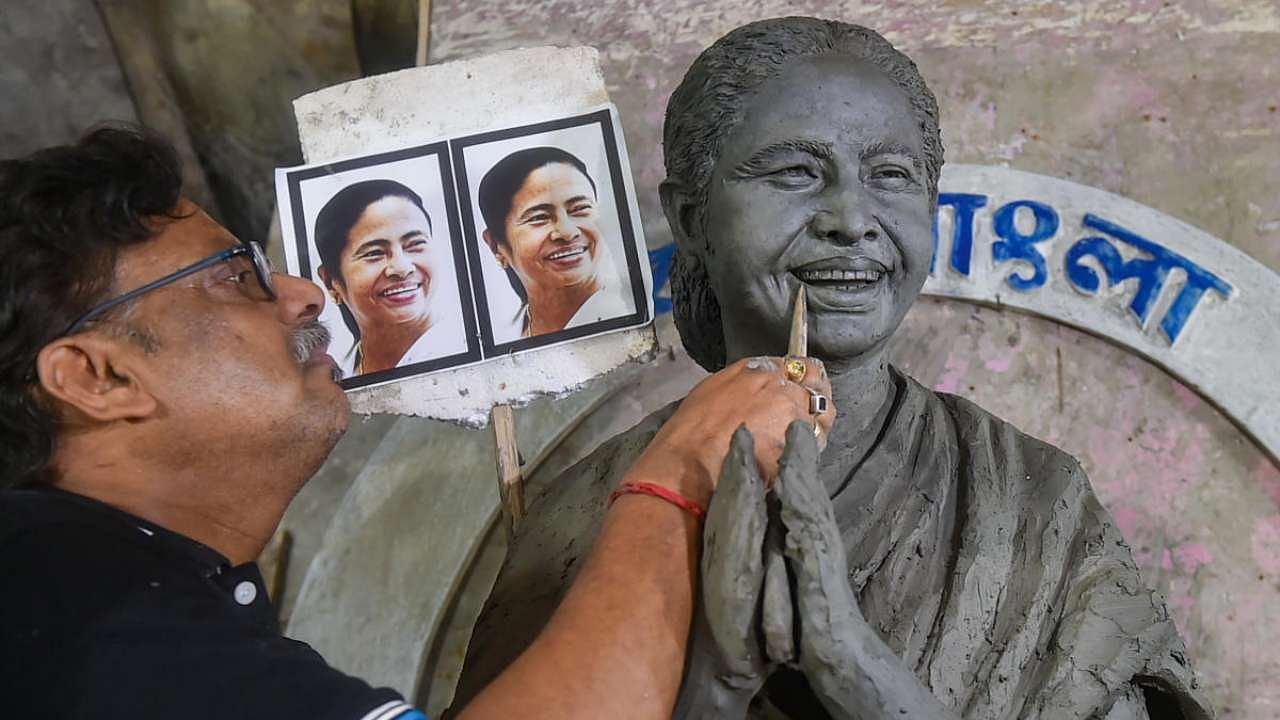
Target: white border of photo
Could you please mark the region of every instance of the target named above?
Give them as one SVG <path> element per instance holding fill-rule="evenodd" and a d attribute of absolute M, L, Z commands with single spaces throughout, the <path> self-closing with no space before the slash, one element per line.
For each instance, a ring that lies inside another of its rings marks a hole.
<path fill-rule="evenodd" d="M 625 188 L 647 306 L 643 325 L 497 357 L 477 364 L 400 379 L 390 383 L 348 391 L 355 412 L 405 414 L 456 421 L 476 426 L 486 424 L 489 410 L 496 404 L 521 404 L 541 395 L 568 393 L 599 376 L 625 364 L 650 357 L 657 347 L 653 324 L 652 281 L 625 143 L 616 110 L 610 105 L 594 48 L 530 48 L 367 78 L 317 91 L 294 101 L 305 160 L 312 166 L 498 129 L 516 127 L 608 109 L 617 140 L 621 180 Z M 280 212 L 286 248 L 294 237 L 288 212 Z M 423 97 L 433 98 L 429 105 L 418 101 Z"/>

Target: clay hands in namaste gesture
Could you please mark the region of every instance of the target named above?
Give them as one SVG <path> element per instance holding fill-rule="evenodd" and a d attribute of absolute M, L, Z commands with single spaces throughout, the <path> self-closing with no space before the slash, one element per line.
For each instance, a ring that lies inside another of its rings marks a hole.
<path fill-rule="evenodd" d="M 702 605 L 696 617 L 687 674 L 675 717 L 696 718 L 740 718 L 773 669 L 784 665 L 804 672 L 815 694 L 833 718 L 943 718 L 952 717 L 865 622 L 850 584 L 843 543 L 831 504 L 817 473 L 819 448 L 810 426 L 797 421 L 788 428 L 778 481 L 770 494 L 753 463 L 752 437 L 745 430 L 735 433 L 707 519 L 702 562 Z"/>

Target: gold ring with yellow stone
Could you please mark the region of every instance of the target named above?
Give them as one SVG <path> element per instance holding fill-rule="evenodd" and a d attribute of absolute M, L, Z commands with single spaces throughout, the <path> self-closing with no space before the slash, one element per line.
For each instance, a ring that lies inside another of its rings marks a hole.
<path fill-rule="evenodd" d="M 785 374 L 788 380 L 797 383 L 802 383 L 807 371 L 807 366 L 803 359 L 792 357 L 786 359 L 784 363 Z"/>

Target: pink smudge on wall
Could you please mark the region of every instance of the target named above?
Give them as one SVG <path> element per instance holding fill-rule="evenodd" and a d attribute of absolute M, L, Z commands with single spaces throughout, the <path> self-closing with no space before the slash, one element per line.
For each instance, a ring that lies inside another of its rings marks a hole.
<path fill-rule="evenodd" d="M 1174 556 L 1177 563 L 1186 573 L 1190 574 L 1195 572 L 1201 567 L 1212 563 L 1214 559 L 1213 553 L 1205 546 L 1199 543 L 1189 542 L 1178 546 L 1174 551 Z"/>
<path fill-rule="evenodd" d="M 1280 581 L 1280 513 L 1258 519 L 1255 523 L 1251 539 L 1251 549 L 1254 560 L 1263 574 L 1275 581 Z"/>
<path fill-rule="evenodd" d="M 982 335 L 979 344 L 979 356 L 984 358 L 984 368 L 989 371 L 1000 374 L 1007 372 L 1013 364 L 1016 348 L 1012 348 L 1007 345 L 997 345 L 990 335 Z"/>
<path fill-rule="evenodd" d="M 1113 503 L 1110 509 L 1112 517 L 1122 536 L 1128 538 L 1134 535 L 1138 529 L 1140 521 L 1140 516 L 1136 509 L 1129 505 L 1124 503 Z"/>
<path fill-rule="evenodd" d="M 1191 412 L 1199 409 L 1204 403 L 1201 397 L 1195 392 L 1180 382 L 1173 384 L 1173 392 L 1174 396 L 1183 410 L 1187 412 Z"/>
<path fill-rule="evenodd" d="M 949 393 L 956 393 L 959 389 L 965 376 L 969 369 L 969 362 L 968 357 L 952 355 L 948 355 L 940 381 L 934 385 L 934 391 Z"/>
<path fill-rule="evenodd" d="M 1266 495 L 1280 508 L 1280 467 L 1264 460 L 1257 465 L 1252 474 L 1254 480 Z"/>

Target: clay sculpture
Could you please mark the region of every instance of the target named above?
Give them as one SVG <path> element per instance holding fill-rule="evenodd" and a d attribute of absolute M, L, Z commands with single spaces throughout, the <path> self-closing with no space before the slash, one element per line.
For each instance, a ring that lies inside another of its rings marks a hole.
<path fill-rule="evenodd" d="M 705 528 L 701 594 L 676 718 L 1210 718 L 1164 601 L 1143 584 L 1130 552 L 1076 460 L 958 397 L 930 391 L 888 364 L 885 347 L 929 273 L 942 148 L 936 101 L 911 60 L 870 29 L 839 22 L 794 17 L 755 22 L 732 31 L 699 56 L 669 101 L 664 136 L 667 177 L 660 191 L 678 249 L 671 279 L 676 321 L 686 350 L 709 371 L 743 357 L 780 354 L 786 347 L 791 299 L 802 282 L 808 295 L 809 348 L 830 373 L 838 419 L 821 454 L 809 428 L 793 427 L 776 488 L 766 489 L 752 464 L 749 434 L 736 435 Z M 606 497 L 672 411 L 669 407 L 602 445 L 532 503 L 473 638 L 459 694 L 463 701 L 529 644 L 557 604 L 601 522 Z"/>

